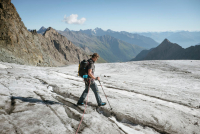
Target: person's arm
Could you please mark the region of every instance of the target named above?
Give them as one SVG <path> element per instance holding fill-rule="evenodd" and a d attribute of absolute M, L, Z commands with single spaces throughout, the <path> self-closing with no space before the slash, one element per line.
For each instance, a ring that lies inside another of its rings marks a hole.
<path fill-rule="evenodd" d="M 96 80 L 100 80 L 100 78 L 98 77 L 96 78 L 92 73 L 92 69 L 88 69 L 88 74 L 91 78 Z"/>

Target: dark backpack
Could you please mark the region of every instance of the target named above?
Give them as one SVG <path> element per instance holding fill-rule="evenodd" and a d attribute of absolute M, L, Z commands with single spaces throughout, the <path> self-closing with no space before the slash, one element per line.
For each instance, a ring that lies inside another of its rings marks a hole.
<path fill-rule="evenodd" d="M 87 78 L 88 76 L 88 68 L 89 62 L 86 60 L 85 60 L 81 61 L 81 63 L 79 65 L 78 75 L 83 78 Z"/>

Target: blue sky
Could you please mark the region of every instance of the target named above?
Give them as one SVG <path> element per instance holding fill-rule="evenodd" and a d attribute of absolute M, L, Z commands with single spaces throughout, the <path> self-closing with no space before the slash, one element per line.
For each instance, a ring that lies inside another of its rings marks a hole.
<path fill-rule="evenodd" d="M 116 31 L 140 32 L 155 31 L 174 31 L 181 30 L 196 31 L 200 31 L 200 0 L 12 0 L 12 2 L 16 8 L 25 25 L 29 29 L 35 29 L 39 30 L 40 26 L 48 27 L 52 27 L 58 30 L 63 30 L 66 28 L 77 31 L 81 29 L 93 29 L 97 27 L 101 28 L 104 30 L 110 29 Z"/>

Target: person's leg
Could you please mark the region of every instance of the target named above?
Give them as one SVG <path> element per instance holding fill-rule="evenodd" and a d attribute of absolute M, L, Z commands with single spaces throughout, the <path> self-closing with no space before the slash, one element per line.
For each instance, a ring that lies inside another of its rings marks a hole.
<path fill-rule="evenodd" d="M 92 82 L 90 86 L 90 87 L 93 91 L 95 95 L 98 105 L 101 105 L 102 103 L 101 99 L 99 95 L 99 91 L 96 83 L 94 82 Z"/>
<path fill-rule="evenodd" d="M 78 101 L 79 104 L 83 103 L 83 102 L 86 97 L 88 93 L 88 87 L 89 86 L 85 85 L 85 89 L 82 94 Z"/>

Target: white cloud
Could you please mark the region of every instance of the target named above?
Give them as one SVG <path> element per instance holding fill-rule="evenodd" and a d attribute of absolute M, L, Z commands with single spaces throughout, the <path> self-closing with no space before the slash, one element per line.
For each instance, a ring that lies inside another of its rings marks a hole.
<path fill-rule="evenodd" d="M 65 14 L 64 19 L 63 21 L 69 24 L 83 24 L 86 20 L 86 18 L 82 18 L 78 20 L 77 17 L 78 19 L 78 15 L 76 14 L 72 14 L 72 16 L 71 14 L 68 18 Z"/>

